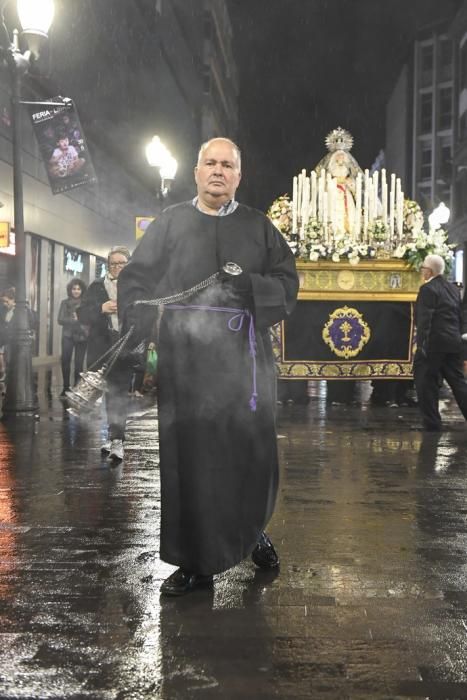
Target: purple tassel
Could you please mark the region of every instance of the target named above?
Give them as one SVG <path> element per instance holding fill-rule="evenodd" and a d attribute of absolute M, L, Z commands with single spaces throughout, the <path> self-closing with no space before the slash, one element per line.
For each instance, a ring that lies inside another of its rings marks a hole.
<path fill-rule="evenodd" d="M 250 408 L 252 412 L 255 412 L 257 408 L 257 403 L 256 398 L 257 400 L 257 394 L 253 394 L 250 399 L 249 404 Z"/>

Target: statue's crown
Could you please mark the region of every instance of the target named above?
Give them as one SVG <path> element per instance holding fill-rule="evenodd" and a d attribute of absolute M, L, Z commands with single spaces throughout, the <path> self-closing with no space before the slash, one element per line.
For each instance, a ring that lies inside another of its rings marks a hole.
<path fill-rule="evenodd" d="M 332 131 L 326 136 L 325 141 L 325 145 L 330 152 L 338 151 L 336 150 L 350 151 L 353 145 L 353 138 L 351 134 L 340 126 Z"/>

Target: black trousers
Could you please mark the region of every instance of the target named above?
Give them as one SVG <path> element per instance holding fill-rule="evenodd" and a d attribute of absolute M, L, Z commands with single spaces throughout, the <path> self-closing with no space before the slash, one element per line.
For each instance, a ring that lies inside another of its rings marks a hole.
<path fill-rule="evenodd" d="M 429 430 L 439 430 L 441 426 L 441 418 L 438 407 L 440 384 L 439 380 L 440 376 L 446 380 L 464 417 L 467 421 L 467 383 L 463 371 L 463 361 L 460 353 L 430 353 L 425 357 L 417 351 L 414 361 L 414 375 L 417 394 L 424 427 Z"/>
<path fill-rule="evenodd" d="M 74 384 L 76 384 L 79 379 L 80 374 L 83 370 L 84 359 L 87 345 L 87 341 L 81 342 L 74 341 L 72 337 L 62 336 L 62 342 L 61 365 L 63 380 L 63 388 L 70 388 L 70 373 L 72 357 L 74 352 Z"/>

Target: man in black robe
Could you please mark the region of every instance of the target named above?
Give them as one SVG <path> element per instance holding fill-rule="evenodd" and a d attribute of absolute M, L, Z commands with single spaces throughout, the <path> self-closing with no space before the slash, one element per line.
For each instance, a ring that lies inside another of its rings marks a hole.
<path fill-rule="evenodd" d="M 180 595 L 212 581 L 212 575 L 226 570 L 250 555 L 259 567 L 272 568 L 280 563 L 273 546 L 264 530 L 273 512 L 278 486 L 278 464 L 275 423 L 275 377 L 269 327 L 289 315 L 295 304 L 299 284 L 294 259 L 285 240 L 263 213 L 235 202 L 235 193 L 241 179 L 239 148 L 228 139 L 216 138 L 202 145 L 195 173 L 198 196 L 192 201 L 169 207 L 150 225 L 118 282 L 118 306 L 124 316 L 124 329 L 135 323 L 135 343 L 150 323 L 142 321 L 131 305 L 134 300 L 161 298 L 190 288 L 234 261 L 242 270 L 235 277 L 225 273 L 217 282 L 181 303 L 165 305 L 160 324 L 158 347 L 158 391 L 161 491 L 161 559 L 179 567 L 162 585 L 161 594 Z"/>
<path fill-rule="evenodd" d="M 451 389 L 463 415 L 467 420 L 467 383 L 464 377 L 462 337 L 463 324 L 461 302 L 459 289 L 443 277 L 444 261 L 439 255 L 427 255 L 421 268 L 422 275 L 425 282 L 420 288 L 416 301 L 415 316 L 417 331 L 417 349 L 414 361 L 414 376 L 420 409 L 425 431 L 441 431 L 441 418 L 438 407 L 440 384 L 440 379 L 445 378 Z"/>

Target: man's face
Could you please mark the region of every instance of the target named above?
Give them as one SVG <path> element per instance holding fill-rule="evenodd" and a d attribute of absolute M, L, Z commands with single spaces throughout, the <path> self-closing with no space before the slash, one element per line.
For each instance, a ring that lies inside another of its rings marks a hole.
<path fill-rule="evenodd" d="M 15 305 L 15 300 L 9 297 L 6 296 L 2 298 L 2 302 L 4 306 L 8 309 L 10 309 L 14 307 Z"/>
<path fill-rule="evenodd" d="M 126 265 L 128 261 L 124 255 L 120 253 L 113 253 L 109 258 L 109 271 L 112 278 L 118 278 L 121 271 Z"/>
<path fill-rule="evenodd" d="M 226 141 L 218 140 L 210 144 L 203 152 L 200 160 L 195 170 L 195 178 L 199 197 L 203 200 L 213 201 L 221 205 L 234 198 L 236 190 L 240 182 L 241 174 L 236 150 Z"/>
<path fill-rule="evenodd" d="M 68 148 L 69 144 L 69 140 L 67 136 L 66 138 L 62 138 L 58 140 L 58 146 L 60 150 L 64 151 Z"/>
<path fill-rule="evenodd" d="M 430 279 L 433 275 L 431 268 L 430 268 L 424 264 L 423 264 L 420 269 L 421 275 L 423 280 L 426 281 Z"/>

